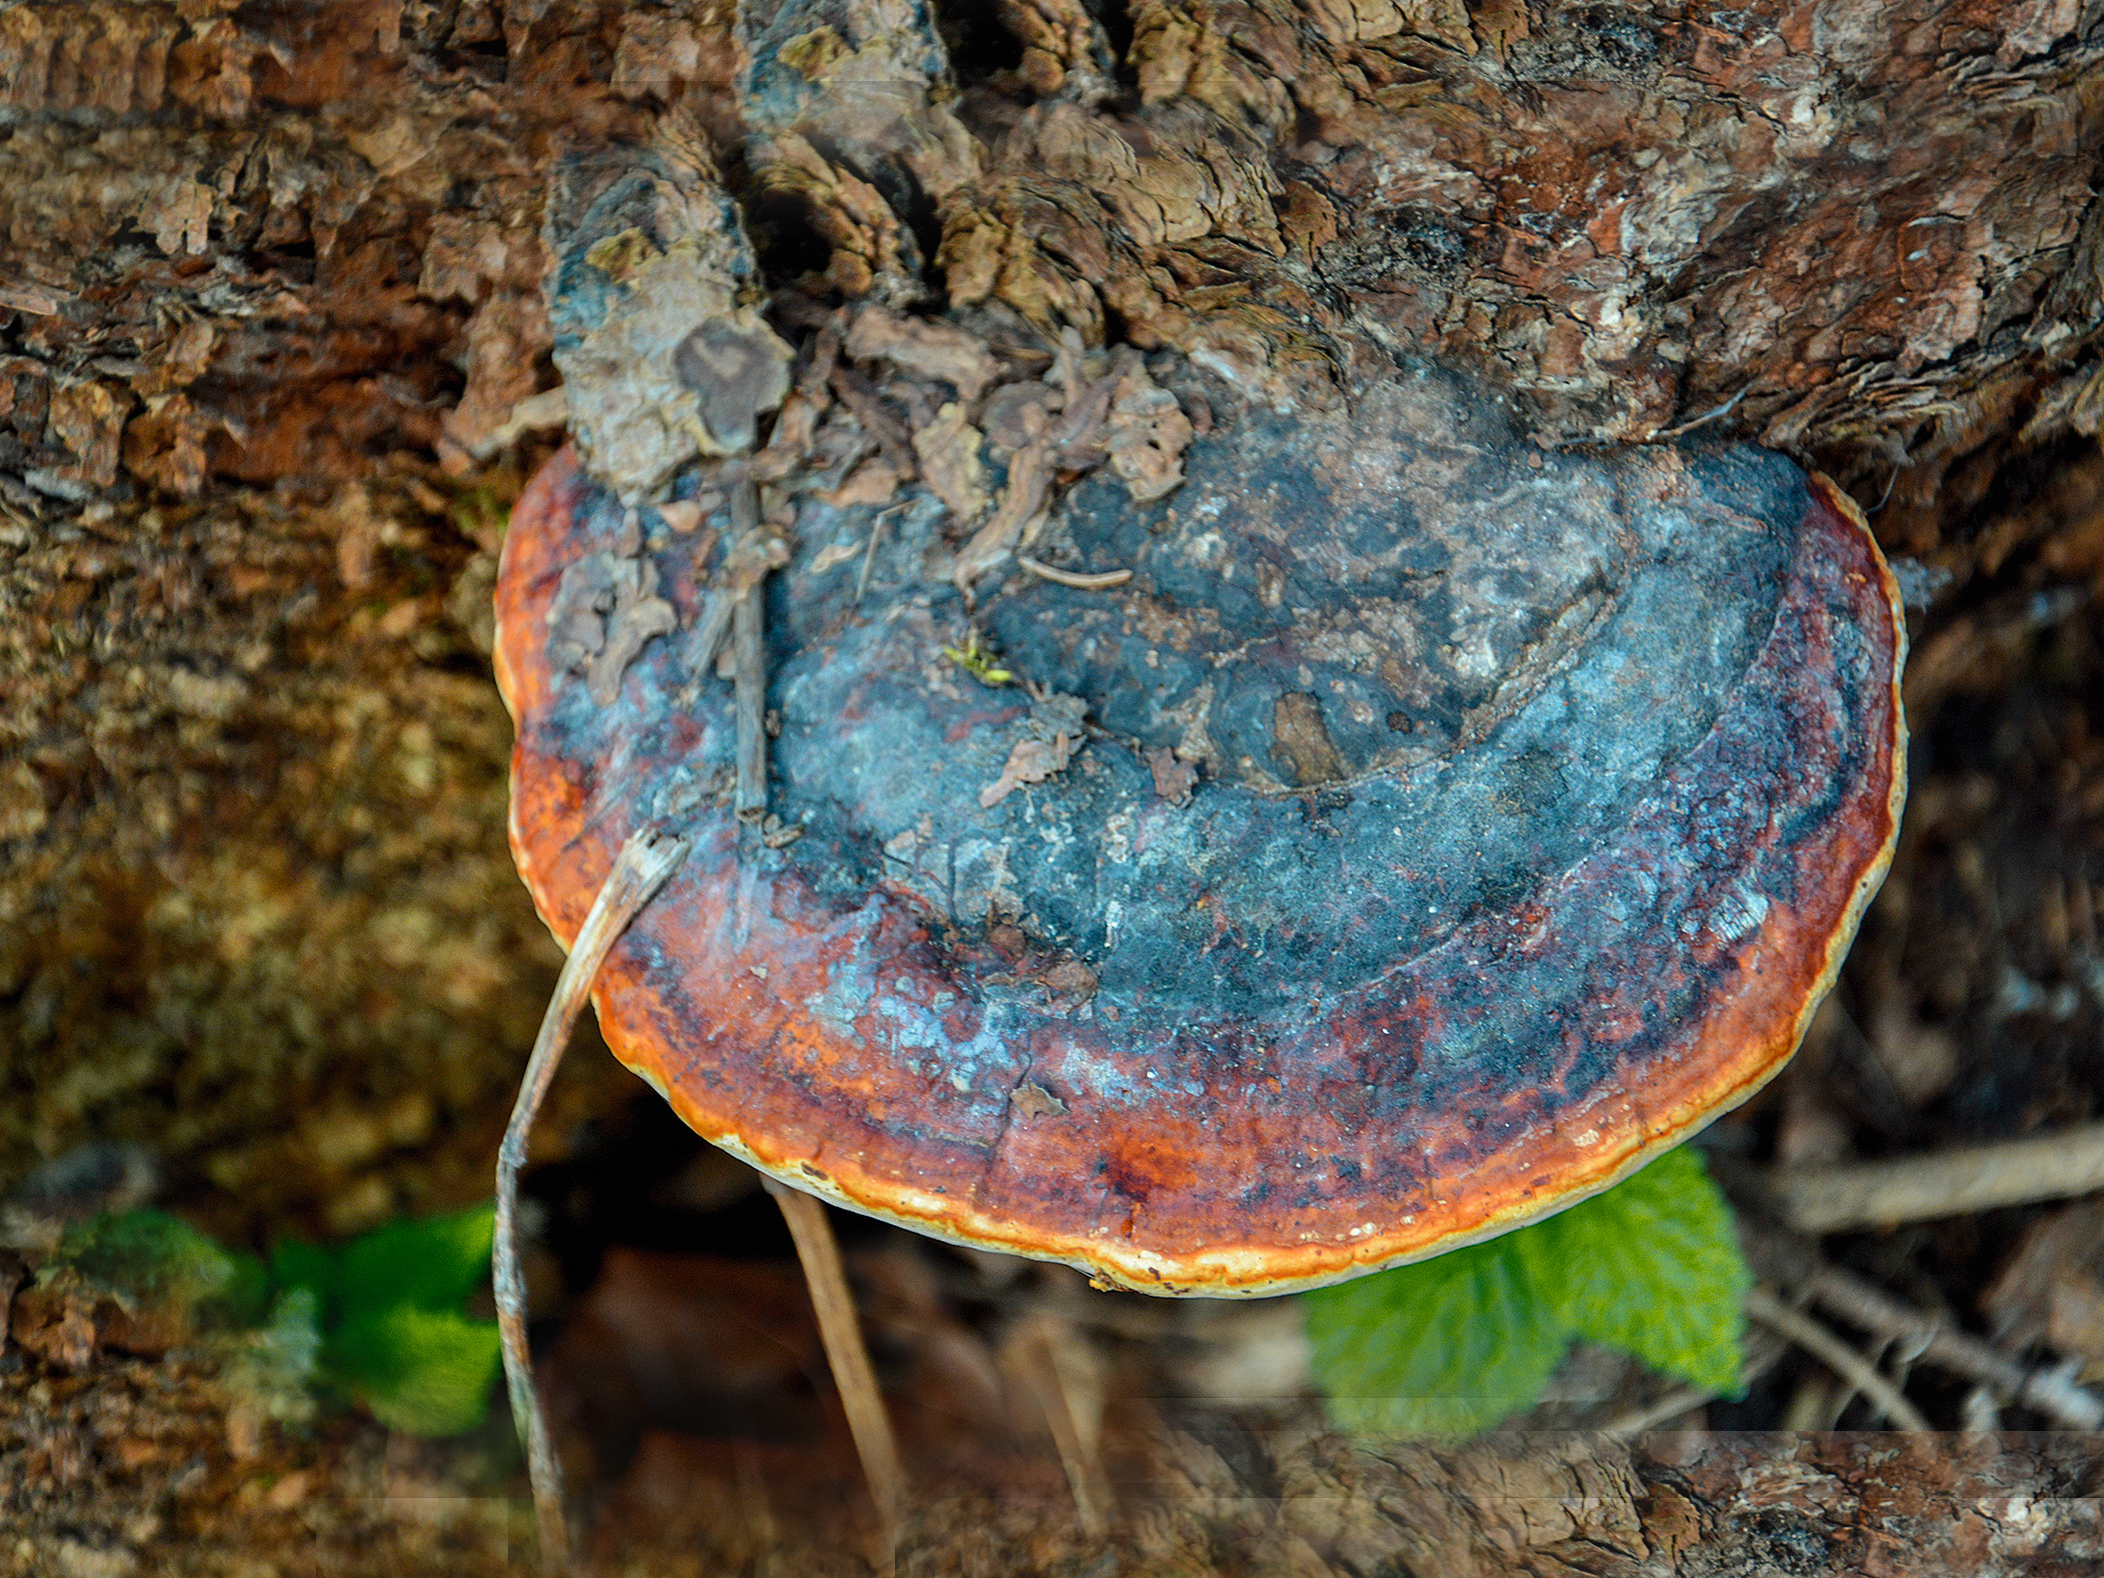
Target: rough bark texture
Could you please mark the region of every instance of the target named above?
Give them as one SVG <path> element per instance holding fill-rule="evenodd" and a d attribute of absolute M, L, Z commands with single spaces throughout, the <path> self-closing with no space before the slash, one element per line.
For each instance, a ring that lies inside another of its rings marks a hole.
<path fill-rule="evenodd" d="M 223 1225 L 349 1229 L 476 1194 L 557 955 L 513 876 L 502 833 L 507 726 L 487 673 L 488 601 L 504 510 L 539 454 L 518 403 L 554 385 L 541 224 L 560 156 L 646 141 L 705 153 L 744 208 L 780 309 L 863 296 L 926 315 L 948 309 L 1019 346 L 1060 330 L 1174 352 L 1280 409 L 1327 402 L 1399 353 L 1435 354 L 1505 392 L 1545 443 L 1642 439 L 1699 419 L 1817 460 L 1873 505 L 1881 539 L 1964 580 L 2006 570 L 2073 586 L 2104 574 L 2094 455 L 2042 491 L 2023 472 L 2104 421 L 2104 208 L 2091 199 L 2104 133 L 2104 0 L 1843 0 L 1602 4 L 1563 0 L 1021 0 L 948 8 L 938 32 L 910 0 L 748 7 L 749 85 L 730 0 L 146 0 L 0 7 L 0 1183 L 90 1136 L 148 1141 Z M 1280 1540 L 1282 1570 L 1689 1572 L 1928 1571 L 1942 1539 L 1953 1571 L 2082 1572 L 2096 1557 L 2040 1553 L 2095 1502 L 1980 1503 L 1979 1496 L 2090 1494 L 2070 1451 L 1980 1440 L 1874 1463 L 1854 1445 L 1702 1444 L 1685 1461 L 1600 1450 L 1525 1467 L 1560 1484 L 1539 1524 L 1473 1524 L 1439 1500 L 1431 1459 L 1296 1457 L 1309 1492 L 1274 1517 L 1282 1469 L 1193 1468 L 1153 1550 L 1159 1570 L 1235 1570 L 1244 1540 Z M 39 1526 L 55 1541 L 158 1458 L 105 1453 L 83 1411 L 132 1407 L 131 1382 L 97 1370 L 92 1384 L 7 1375 L 9 1418 L 80 1508 Z M 1990 686 L 2027 626 L 1965 614 L 1933 632 L 1909 681 L 1910 703 Z M 839 380 L 889 467 L 971 500 L 982 486 L 932 420 L 889 432 L 853 366 Z M 902 343 L 847 349 L 868 370 L 930 352 Z M 1007 1525 L 964 1502 L 956 1549 Z M 1597 1526 L 1567 1498 L 1576 1479 L 1606 1487 Z M 574 1115 L 620 1084 L 570 1081 Z M 47 1571 L 60 1555 L 0 1546 L 0 1559 Z M 145 1524 L 82 1549 L 155 1541 Z"/>

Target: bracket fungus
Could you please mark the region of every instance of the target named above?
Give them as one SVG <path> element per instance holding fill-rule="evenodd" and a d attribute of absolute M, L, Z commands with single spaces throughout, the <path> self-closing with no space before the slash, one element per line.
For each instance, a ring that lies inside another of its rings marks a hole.
<path fill-rule="evenodd" d="M 735 703 L 699 644 L 714 533 L 691 528 L 718 461 L 688 467 L 664 510 L 627 507 L 566 449 L 538 474 L 513 512 L 498 588 L 498 676 L 517 723 L 511 834 L 519 869 L 559 938 L 576 934 L 624 838 L 658 824 L 692 841 L 687 860 L 611 951 L 594 993 L 607 1043 L 702 1135 L 797 1188 L 952 1241 L 1074 1264 L 1102 1283 L 1162 1294 L 1272 1294 L 1343 1279 L 1504 1231 L 1599 1191 L 1757 1090 L 1791 1055 L 1889 861 L 1904 791 L 1903 621 L 1895 585 L 1857 509 L 1828 481 L 1748 446 L 1545 454 L 1444 373 L 1412 366 L 1366 388 L 1347 410 L 1235 410 L 1188 446 L 1181 485 L 1140 503 L 1105 470 L 1076 480 L 1032 529 L 1031 553 L 1077 573 L 1047 579 L 1007 562 L 962 591 L 953 578 L 962 531 L 924 486 L 891 507 L 799 494 L 792 557 L 765 585 L 772 837 L 735 814 Z M 674 613 L 597 692 L 564 654 L 582 618 L 561 596 L 594 555 L 639 565 Z M 996 686 L 957 652 L 991 653 L 1015 683 Z"/>

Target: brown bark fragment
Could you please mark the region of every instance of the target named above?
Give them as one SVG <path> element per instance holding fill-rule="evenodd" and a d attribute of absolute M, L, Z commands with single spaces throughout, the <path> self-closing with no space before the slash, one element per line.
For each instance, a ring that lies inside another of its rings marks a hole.
<path fill-rule="evenodd" d="M 883 360 L 920 377 L 949 382 L 966 407 L 976 403 L 985 389 L 1000 376 L 1000 366 L 980 338 L 948 324 L 904 318 L 873 304 L 859 310 L 842 346 L 848 355 L 859 361 Z"/>
<path fill-rule="evenodd" d="M 913 443 L 922 476 L 960 524 L 968 524 L 977 519 L 990 503 L 980 456 L 982 434 L 965 420 L 963 407 L 954 401 L 941 406 L 934 421 L 913 434 Z"/>

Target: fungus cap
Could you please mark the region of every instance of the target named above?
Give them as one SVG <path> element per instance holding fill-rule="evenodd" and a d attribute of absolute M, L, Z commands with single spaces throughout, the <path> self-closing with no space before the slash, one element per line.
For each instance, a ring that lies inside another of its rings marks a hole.
<path fill-rule="evenodd" d="M 1105 1283 L 1165 1294 L 1268 1294 L 1327 1283 L 1501 1232 L 1599 1191 L 1757 1090 L 1792 1054 L 1889 862 L 1904 790 L 1903 623 L 1895 583 L 1851 501 L 1766 451 L 1654 447 L 1602 458 L 1544 455 L 1434 372 L 1415 371 L 1331 414 L 1244 413 L 1193 445 L 1183 486 L 1143 506 L 1107 480 L 1083 480 L 1059 504 L 1035 554 L 1085 570 L 1127 566 L 1134 578 L 1108 590 L 1014 575 L 982 583 L 974 619 L 946 580 L 942 507 L 917 493 L 880 529 L 873 508 L 801 500 L 794 559 L 767 584 L 776 809 L 793 843 L 739 829 L 725 785 L 734 735 L 729 689 L 691 661 L 710 535 L 631 518 L 563 452 L 536 477 L 513 512 L 498 583 L 498 676 L 518 726 L 510 836 L 519 868 L 556 936 L 573 937 L 625 836 L 656 821 L 690 833 L 694 852 L 609 957 L 594 995 L 607 1043 L 703 1136 L 792 1184 L 947 1240 L 1073 1264 Z M 647 631 L 605 705 L 582 675 L 632 627 Z M 960 662 L 970 631 L 1019 683 L 990 687 Z"/>

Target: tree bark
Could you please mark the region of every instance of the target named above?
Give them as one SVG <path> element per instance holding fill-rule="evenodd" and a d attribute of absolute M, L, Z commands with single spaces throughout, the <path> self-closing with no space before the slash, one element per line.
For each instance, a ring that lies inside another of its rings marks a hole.
<path fill-rule="evenodd" d="M 221 1226 L 342 1231 L 476 1194 L 559 958 L 513 876 L 503 836 L 508 727 L 488 676 L 489 596 L 505 506 L 554 439 L 544 223 L 552 178 L 578 158 L 614 147 L 684 147 L 738 200 L 784 323 L 863 299 L 1017 340 L 1061 334 L 1176 354 L 1246 397 L 1286 409 L 1343 399 L 1411 357 L 1437 357 L 1506 394 L 1544 445 L 1746 435 L 1824 467 L 1873 505 L 1887 547 L 1991 575 L 2013 539 L 1979 532 L 1983 499 L 2104 419 L 2104 206 L 2093 198 L 2104 131 L 2104 0 L 1132 0 L 1010 0 L 927 11 L 914 1 L 670 0 L 91 0 L 0 8 L 0 1181 L 91 1136 L 149 1143 L 182 1180 L 216 1186 Z M 1876 1508 L 1902 1474 L 1909 1525 L 2043 1572 L 2024 1523 L 1977 1500 L 2066 1478 L 2058 1448 L 1957 1442 L 1875 1464 L 1855 1447 L 1721 1442 L 1669 1462 L 1622 1451 L 1530 1461 L 1547 1523 L 1495 1527 L 1412 1502 L 1418 1469 L 1326 1458 L 1294 1510 L 1233 1535 L 1298 1542 L 1341 1570 L 1468 1571 L 1708 1572 L 1818 1560 L 1934 1572 Z M 2056 574 L 2104 571 L 2095 532 L 2063 542 Z M 618 1073 L 568 1095 L 571 1117 L 621 1087 Z"/>

